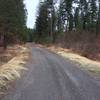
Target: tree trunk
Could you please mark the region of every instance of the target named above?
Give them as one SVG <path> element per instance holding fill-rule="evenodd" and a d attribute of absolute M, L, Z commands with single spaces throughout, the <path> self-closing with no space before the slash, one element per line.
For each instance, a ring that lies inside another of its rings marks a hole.
<path fill-rule="evenodd" d="M 8 49 L 7 48 L 7 37 L 5 33 L 4 35 L 3 46 L 4 50 Z"/>

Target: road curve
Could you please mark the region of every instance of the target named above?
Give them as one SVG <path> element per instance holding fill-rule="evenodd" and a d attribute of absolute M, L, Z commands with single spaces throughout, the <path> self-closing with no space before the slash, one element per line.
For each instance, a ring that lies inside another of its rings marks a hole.
<path fill-rule="evenodd" d="M 100 86 L 97 81 L 90 76 L 86 71 L 82 70 L 78 67 L 69 61 L 55 54 L 50 52 L 47 50 L 43 48 L 37 47 L 34 46 L 32 49 L 32 54 L 30 59 L 27 65 L 28 70 L 25 72 L 21 79 L 17 81 L 15 87 L 1 100 L 100 100 Z"/>

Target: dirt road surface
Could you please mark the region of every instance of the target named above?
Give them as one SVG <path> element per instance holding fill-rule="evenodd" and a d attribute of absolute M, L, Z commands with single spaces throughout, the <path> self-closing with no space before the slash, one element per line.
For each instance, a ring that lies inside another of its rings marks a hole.
<path fill-rule="evenodd" d="M 47 50 L 46 49 L 34 46 L 32 49 L 32 54 L 30 59 L 26 66 L 28 69 L 23 75 L 21 79 L 16 81 L 16 85 L 15 86 L 2 100 L 100 100 L 100 84 L 91 76 L 84 70 L 80 69 L 80 68 L 69 61 L 55 54 L 50 52 Z"/>

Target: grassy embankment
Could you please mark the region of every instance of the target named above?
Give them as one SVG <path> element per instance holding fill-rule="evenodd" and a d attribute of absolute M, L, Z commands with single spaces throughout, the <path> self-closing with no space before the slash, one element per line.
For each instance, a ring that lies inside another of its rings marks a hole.
<path fill-rule="evenodd" d="M 71 49 L 67 49 L 57 46 L 46 46 L 46 48 L 60 55 L 69 60 L 78 65 L 82 68 L 83 68 L 88 71 L 94 73 L 92 74 L 99 75 L 100 77 L 100 62 L 99 61 L 95 61 L 90 59 L 86 57 L 84 57 L 81 55 L 72 51 Z"/>
<path fill-rule="evenodd" d="M 8 47 L 7 51 L 3 52 L 5 51 L 2 51 L 2 56 L 0 56 L 1 60 L 0 58 L 0 94 L 3 94 L 5 90 L 6 91 L 9 87 L 10 82 L 11 83 L 18 78 L 20 78 L 20 75 L 22 70 L 26 70 L 27 69 L 22 66 L 25 64 L 28 57 L 29 52 L 27 48 L 28 47 L 22 46 L 17 45 L 15 46 Z"/>

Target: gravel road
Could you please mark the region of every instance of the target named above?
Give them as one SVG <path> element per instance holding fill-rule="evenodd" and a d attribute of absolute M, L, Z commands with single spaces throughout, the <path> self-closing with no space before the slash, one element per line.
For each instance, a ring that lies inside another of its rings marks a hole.
<path fill-rule="evenodd" d="M 31 55 L 32 54 L 28 62 L 26 68 L 27 66 L 28 70 L 24 72 L 23 76 L 18 81 L 17 79 L 15 87 L 12 89 L 11 90 L 2 100 L 100 100 L 100 84 L 98 84 L 98 82 L 84 70 L 80 69 L 79 67 L 67 60 L 55 54 L 50 52 L 47 50 L 43 48 L 33 46 Z"/>

